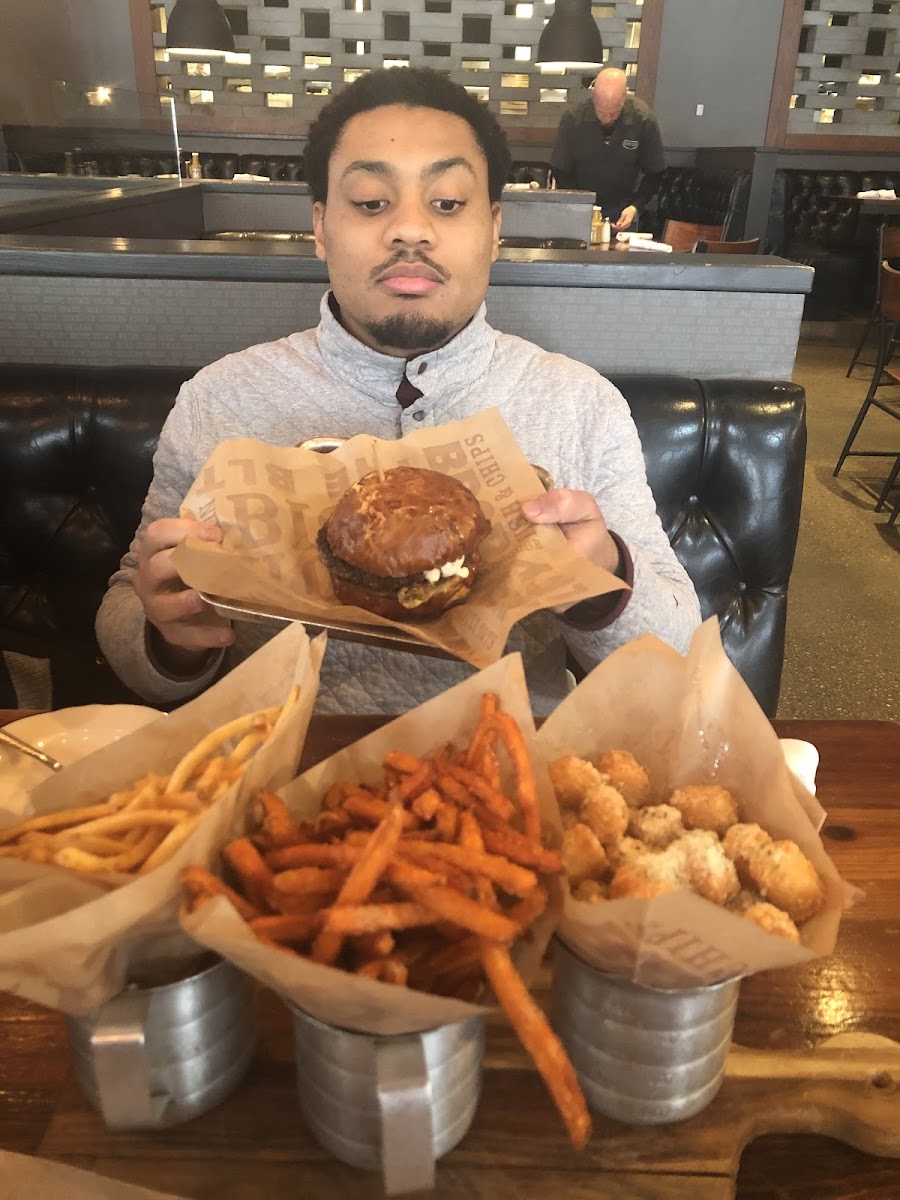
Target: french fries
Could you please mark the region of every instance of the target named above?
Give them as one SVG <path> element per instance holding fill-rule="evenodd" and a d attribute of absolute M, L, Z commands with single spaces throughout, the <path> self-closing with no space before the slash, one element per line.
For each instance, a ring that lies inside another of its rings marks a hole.
<path fill-rule="evenodd" d="M 486 695 L 469 747 L 441 746 L 427 757 L 392 749 L 383 760 L 384 778 L 380 788 L 343 780 L 328 787 L 316 825 L 296 821 L 277 795 L 259 793 L 257 827 L 223 849 L 228 884 L 192 866 L 184 874 L 187 905 L 192 910 L 218 895 L 238 894 L 238 912 L 263 944 L 375 980 L 476 1002 L 490 986 L 543 1076 L 576 1148 L 584 1146 L 590 1131 L 590 1117 L 566 1053 L 516 971 L 509 950 L 544 912 L 548 903 L 547 877 L 563 873 L 561 855 L 544 844 L 534 775 L 522 732 L 493 695 Z"/>
<path fill-rule="evenodd" d="M 144 875 L 168 861 L 186 841 L 210 807 L 241 775 L 248 763 L 297 701 L 300 688 L 294 687 L 284 704 L 242 716 L 209 732 L 183 756 L 169 775 L 150 773 L 126 789 L 110 796 L 105 802 L 52 812 L 0 829 L 0 856 L 59 866 L 95 878 L 119 875 Z M 262 827 L 270 845 L 291 844 L 302 834 L 291 818 L 275 806 L 265 817 Z M 225 892 L 246 919 L 258 918 L 262 911 L 227 888 Z M 184 879 L 185 887 L 201 895 L 196 879 L 189 875 Z M 268 884 L 272 876 L 261 860 Z M 210 894 L 207 880 L 202 894 L 208 899 Z M 258 859 L 256 848 L 248 843 Z"/>

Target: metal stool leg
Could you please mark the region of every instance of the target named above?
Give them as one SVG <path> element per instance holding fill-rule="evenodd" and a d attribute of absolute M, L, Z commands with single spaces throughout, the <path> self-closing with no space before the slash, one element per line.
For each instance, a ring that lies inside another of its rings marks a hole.
<path fill-rule="evenodd" d="M 877 302 L 870 314 L 861 336 L 857 344 L 845 377 L 849 378 L 869 338 L 873 326 L 878 321 L 879 315 L 879 311 Z"/>
<path fill-rule="evenodd" d="M 875 512 L 880 511 L 885 503 L 888 495 L 891 489 L 894 485 L 900 471 L 900 454 L 899 452 L 881 493 L 875 506 Z M 896 516 L 896 508 L 895 510 L 892 519 Z"/>
<path fill-rule="evenodd" d="M 886 364 L 893 350 L 893 341 L 896 325 L 892 322 L 889 336 L 886 322 L 882 318 L 879 330 L 879 340 L 877 360 L 869 389 L 845 442 L 833 471 L 833 476 L 837 476 L 846 458 L 851 452 L 852 445 L 876 394 Z"/>

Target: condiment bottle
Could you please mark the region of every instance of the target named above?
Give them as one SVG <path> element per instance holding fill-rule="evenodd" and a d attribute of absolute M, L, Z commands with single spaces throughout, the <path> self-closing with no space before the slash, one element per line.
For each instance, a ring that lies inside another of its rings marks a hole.
<path fill-rule="evenodd" d="M 601 246 L 607 246 L 610 244 L 611 236 L 611 226 L 609 218 L 604 218 L 601 225 L 600 242 Z"/>
<path fill-rule="evenodd" d="M 192 152 L 189 168 L 189 177 L 192 179 L 202 179 L 202 169 L 198 152 Z"/>
<path fill-rule="evenodd" d="M 599 245 L 601 241 L 603 220 L 602 207 L 594 205 L 592 210 L 591 233 L 591 245 Z"/>

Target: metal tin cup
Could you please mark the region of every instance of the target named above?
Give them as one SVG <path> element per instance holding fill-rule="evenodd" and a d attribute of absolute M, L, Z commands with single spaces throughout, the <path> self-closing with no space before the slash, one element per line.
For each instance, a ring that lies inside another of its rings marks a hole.
<path fill-rule="evenodd" d="M 478 1016 L 408 1036 L 373 1036 L 324 1025 L 292 1004 L 299 1101 L 310 1130 L 318 1142 L 341 1162 L 382 1173 L 387 1195 L 434 1187 L 435 1161 L 457 1145 L 469 1129 L 480 1097 L 484 1041 L 484 1017 Z"/>
<path fill-rule="evenodd" d="M 554 1023 L 574 1065 L 590 1108 L 626 1123 L 641 1125 L 678 1121 L 696 1114 L 710 1103 L 721 1086 L 733 1030 L 740 980 L 735 978 L 715 985 L 667 991 L 617 978 L 587 965 L 557 939 L 554 948 L 553 1000 Z"/>
<path fill-rule="evenodd" d="M 85 1094 L 110 1129 L 163 1129 L 194 1118 L 218 1105 L 234 1090 L 249 1066 L 255 1046 L 257 1027 L 254 981 L 225 960 L 217 960 L 193 974 L 159 986 L 130 987 L 82 1018 L 68 1017 L 68 1030 L 78 1081 Z"/>

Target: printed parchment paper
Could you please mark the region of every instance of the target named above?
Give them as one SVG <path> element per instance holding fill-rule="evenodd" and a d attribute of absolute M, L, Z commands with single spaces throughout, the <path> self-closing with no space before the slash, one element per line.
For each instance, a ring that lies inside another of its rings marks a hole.
<path fill-rule="evenodd" d="M 260 944 L 227 900 L 218 897 L 193 913 L 182 915 L 182 927 L 196 940 L 210 947 L 316 1018 L 328 1024 L 372 1034 L 388 1035 L 412 1033 L 463 1019 L 484 1009 L 464 1002 L 374 981 Z M 534 727 L 520 655 L 515 654 L 448 690 L 327 759 L 282 789 L 281 793 L 297 818 L 315 818 L 328 787 L 335 781 L 381 782 L 381 763 L 388 750 L 400 748 L 414 754 L 427 754 L 448 740 L 466 745 L 478 718 L 481 695 L 486 691 L 498 693 L 502 709 L 514 716 L 521 727 L 534 762 Z M 559 915 L 562 896 L 557 892 L 543 917 L 532 928 L 532 940 L 521 940 L 512 954 L 525 983 L 532 982 Z M 548 774 L 535 762 L 538 793 L 545 824 L 558 831 L 560 818 Z"/>
<path fill-rule="evenodd" d="M 211 730 L 241 715 L 283 702 L 295 683 L 300 685 L 300 701 L 250 761 L 242 777 L 211 806 L 201 822 L 167 863 L 114 889 L 61 868 L 0 858 L 0 989 L 79 1016 L 120 992 L 130 969 L 139 966 L 142 972 L 199 953 L 179 931 L 180 870 L 189 863 L 215 864 L 221 845 L 244 824 L 244 810 L 258 786 L 278 787 L 295 775 L 317 691 L 325 636 L 310 641 L 301 625 L 291 625 L 191 703 L 83 759 L 50 778 L 32 793 L 35 815 L 97 802 L 154 770 L 165 774 Z"/>
<path fill-rule="evenodd" d="M 604 594 L 627 586 L 619 579 L 576 554 L 556 525 L 533 526 L 521 513 L 521 502 L 542 494 L 542 486 L 498 410 L 489 409 L 463 421 L 420 431 L 394 442 L 358 435 L 328 454 L 248 440 L 225 441 L 214 450 L 182 504 L 180 515 L 218 524 L 225 535 L 221 547 L 191 538 L 174 549 L 174 562 L 181 577 L 195 589 L 249 607 L 262 606 L 300 620 L 343 619 L 377 629 L 396 627 L 481 669 L 501 657 L 512 625 L 531 612 Z M 494 528 L 481 548 L 483 567 L 467 601 L 428 621 L 396 623 L 354 606 L 338 605 L 316 548 L 317 533 L 343 492 L 369 470 L 402 465 L 426 467 L 456 477 L 473 491 Z"/>
<path fill-rule="evenodd" d="M 616 651 L 594 669 L 548 718 L 538 733 L 538 747 L 546 765 L 566 753 L 593 760 L 611 749 L 629 749 L 647 770 L 654 789 L 653 803 L 662 803 L 673 788 L 685 784 L 720 784 L 734 793 L 742 821 L 757 822 L 776 839 L 793 839 L 816 867 L 826 886 L 826 901 L 821 912 L 802 927 L 800 946 L 766 933 L 749 921 L 689 892 L 670 893 L 648 901 L 626 898 L 591 904 L 567 897 L 558 935 L 586 961 L 603 970 L 657 987 L 697 986 L 805 961 L 833 950 L 842 913 L 859 894 L 840 879 L 817 834 L 824 813 L 816 800 L 787 768 L 779 740 L 746 684 L 723 652 L 716 618 L 710 618 L 697 630 L 686 657 L 649 634 Z"/>

